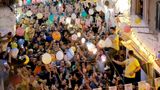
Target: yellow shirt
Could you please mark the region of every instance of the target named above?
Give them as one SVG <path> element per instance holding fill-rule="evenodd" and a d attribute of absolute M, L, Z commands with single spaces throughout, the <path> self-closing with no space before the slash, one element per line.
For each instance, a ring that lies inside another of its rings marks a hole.
<path fill-rule="evenodd" d="M 128 59 L 124 61 L 125 63 L 126 68 L 125 69 L 125 77 L 130 78 L 135 78 L 136 74 L 135 72 L 132 76 L 128 74 L 132 73 L 131 72 L 135 71 L 136 68 L 140 66 L 140 65 L 137 59 L 135 58 L 132 58 Z"/>
<path fill-rule="evenodd" d="M 117 34 L 113 34 L 115 35 L 111 35 L 109 36 L 112 41 L 112 46 L 115 50 L 119 51 L 119 35 Z"/>

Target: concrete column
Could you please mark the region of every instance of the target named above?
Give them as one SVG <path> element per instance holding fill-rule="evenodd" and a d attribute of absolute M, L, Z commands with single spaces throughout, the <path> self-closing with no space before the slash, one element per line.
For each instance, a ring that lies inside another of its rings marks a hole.
<path fill-rule="evenodd" d="M 149 25 L 148 24 L 148 20 L 149 8 L 149 3 L 148 5 L 149 1 L 150 0 L 143 0 L 143 18 L 145 22 L 145 24 Z"/>

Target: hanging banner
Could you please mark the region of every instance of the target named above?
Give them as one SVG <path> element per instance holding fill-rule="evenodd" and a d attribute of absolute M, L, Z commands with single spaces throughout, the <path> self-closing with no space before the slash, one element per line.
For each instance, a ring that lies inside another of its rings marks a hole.
<path fill-rule="evenodd" d="M 124 88 L 125 86 L 125 90 L 133 90 L 133 88 L 132 84 L 125 84 Z"/>

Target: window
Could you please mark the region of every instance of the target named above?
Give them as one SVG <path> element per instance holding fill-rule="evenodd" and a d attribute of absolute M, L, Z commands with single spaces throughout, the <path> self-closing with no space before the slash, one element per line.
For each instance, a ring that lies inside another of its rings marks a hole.
<path fill-rule="evenodd" d="M 156 30 L 160 31 L 160 1 L 158 1 L 157 4 L 156 10 L 157 8 L 156 13 Z"/>
<path fill-rule="evenodd" d="M 143 18 L 143 0 L 136 0 L 136 12 L 135 10 L 136 15 L 137 15 L 142 18 Z"/>

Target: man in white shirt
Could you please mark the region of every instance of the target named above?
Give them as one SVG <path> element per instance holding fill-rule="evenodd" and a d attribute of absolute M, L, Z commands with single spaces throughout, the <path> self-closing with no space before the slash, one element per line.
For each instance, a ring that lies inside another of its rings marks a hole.
<path fill-rule="evenodd" d="M 97 6 L 101 7 L 102 12 L 106 15 L 105 16 L 106 28 L 107 26 L 109 30 L 109 27 L 114 27 L 115 26 L 114 17 L 114 13 L 111 13 L 110 9 L 111 10 L 110 8 L 109 10 L 109 5 L 110 5 L 109 1 L 105 0 L 107 1 L 101 0 L 100 0 L 97 2 Z M 111 22 L 111 20 L 112 20 L 112 21 Z"/>

